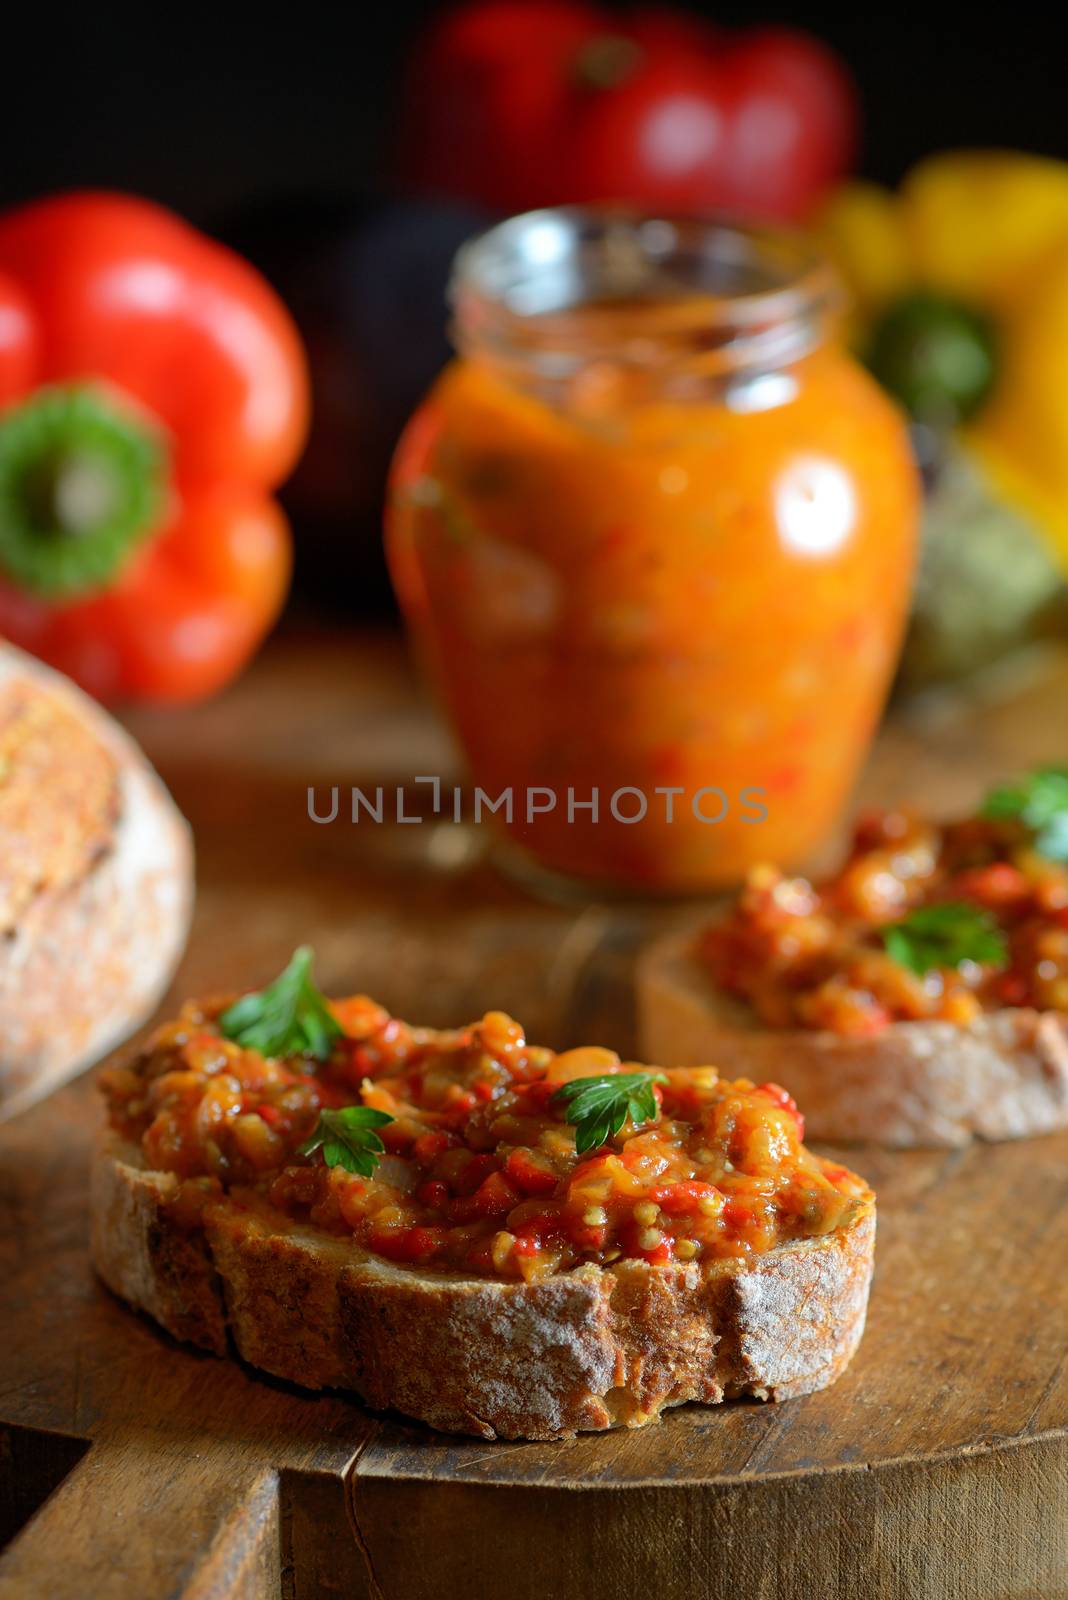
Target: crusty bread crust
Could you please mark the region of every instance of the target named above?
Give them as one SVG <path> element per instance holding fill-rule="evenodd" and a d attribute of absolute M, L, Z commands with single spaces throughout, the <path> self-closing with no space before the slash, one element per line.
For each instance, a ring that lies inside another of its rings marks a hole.
<path fill-rule="evenodd" d="M 371 1258 L 353 1244 L 225 1200 L 210 1210 L 204 1229 L 184 1227 L 167 1203 L 177 1188 L 173 1176 L 144 1170 L 138 1148 L 105 1131 L 95 1154 L 92 1183 L 92 1255 L 98 1273 L 110 1288 L 176 1336 L 223 1355 L 229 1338 L 242 1358 L 278 1377 L 312 1388 L 352 1389 L 374 1408 L 393 1408 L 440 1429 L 491 1438 L 558 1439 L 580 1431 L 649 1424 L 669 1405 L 747 1395 L 778 1400 L 823 1388 L 843 1372 L 863 1333 L 874 1248 L 875 1207 L 867 1201 L 847 1228 L 780 1247 L 749 1262 L 723 1260 L 704 1273 L 695 1263 L 655 1269 L 642 1262 L 583 1267 L 531 1285 L 423 1272 Z"/>
<path fill-rule="evenodd" d="M 118 787 L 117 808 L 110 836 L 85 871 L 72 882 L 42 883 L 0 942 L 0 1109 L 10 1114 L 39 1098 L 115 1046 L 151 1013 L 170 979 L 186 941 L 193 900 L 192 844 L 189 830 L 165 788 L 132 739 L 100 707 L 61 676 L 6 644 L 0 644 L 0 694 L 11 684 L 25 684 L 52 698 L 94 735 L 114 763 Z M 56 832 L 72 825 L 68 817 L 56 815 Z M 42 793 L 39 804 L 47 809 L 51 796 Z"/>
<path fill-rule="evenodd" d="M 637 973 L 637 999 L 642 1058 L 673 1066 L 713 1064 L 726 1076 L 781 1083 L 804 1109 L 808 1136 L 836 1142 L 872 1142 L 895 1147 L 962 1147 L 976 1138 L 998 1141 L 1043 1134 L 1068 1126 L 1068 1015 L 1007 1007 L 964 1028 L 945 1021 L 899 1022 L 872 1038 L 848 1038 L 826 1031 L 768 1029 L 743 1004 L 717 987 L 695 953 L 691 930 L 660 939 L 641 955 Z"/>

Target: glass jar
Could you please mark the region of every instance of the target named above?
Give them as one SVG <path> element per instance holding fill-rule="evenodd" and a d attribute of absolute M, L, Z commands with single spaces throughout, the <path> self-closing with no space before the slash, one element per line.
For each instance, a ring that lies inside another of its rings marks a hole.
<path fill-rule="evenodd" d="M 919 486 L 903 423 L 892 403 L 834 339 L 837 289 L 828 269 L 799 238 L 701 221 L 651 218 L 616 210 L 570 208 L 517 216 L 462 248 L 451 287 L 458 352 L 409 426 L 395 457 L 387 530 L 388 557 L 400 602 L 465 751 L 471 774 L 513 842 L 537 865 L 596 883 L 657 892 L 697 892 L 734 883 L 756 861 L 798 862 L 836 820 L 876 726 L 900 646 L 914 557 Z"/>

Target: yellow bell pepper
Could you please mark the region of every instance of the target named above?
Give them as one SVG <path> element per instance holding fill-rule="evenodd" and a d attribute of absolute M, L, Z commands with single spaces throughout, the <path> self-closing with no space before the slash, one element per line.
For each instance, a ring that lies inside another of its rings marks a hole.
<path fill-rule="evenodd" d="M 925 160 L 910 172 L 896 194 L 872 184 L 851 183 L 836 192 L 816 222 L 817 230 L 855 297 L 854 338 L 865 354 L 911 321 L 915 347 L 930 355 L 930 330 L 941 315 L 941 330 L 957 339 L 955 372 L 976 371 L 975 391 L 950 395 L 960 442 L 984 468 L 996 491 L 1025 512 L 1046 536 L 1063 568 L 1068 569 L 1068 164 L 1024 154 L 976 151 L 942 154 Z M 910 367 L 902 379 L 901 357 L 888 382 L 922 419 L 922 400 L 931 397 Z M 978 342 L 989 329 L 988 364 L 980 381 L 981 352 L 963 350 L 971 333 Z"/>

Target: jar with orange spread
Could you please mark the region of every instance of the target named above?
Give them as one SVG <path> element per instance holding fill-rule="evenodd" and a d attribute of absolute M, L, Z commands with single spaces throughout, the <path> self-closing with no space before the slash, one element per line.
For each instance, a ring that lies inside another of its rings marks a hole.
<path fill-rule="evenodd" d="M 902 636 L 913 562 L 919 489 L 904 426 L 890 402 L 834 339 L 835 282 L 800 239 L 706 222 L 647 218 L 620 211 L 571 209 L 518 216 L 471 243 L 458 256 L 453 292 L 459 357 L 445 372 L 404 435 L 395 463 L 386 542 L 400 602 L 465 751 L 473 781 L 528 862 L 592 882 L 657 892 L 700 891 L 737 881 L 755 861 L 797 862 L 821 839 L 842 806 L 880 714 Z"/>

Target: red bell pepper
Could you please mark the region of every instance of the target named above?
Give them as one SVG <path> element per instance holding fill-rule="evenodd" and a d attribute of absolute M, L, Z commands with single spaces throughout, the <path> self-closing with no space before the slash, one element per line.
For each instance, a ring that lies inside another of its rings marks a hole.
<path fill-rule="evenodd" d="M 271 492 L 291 469 L 303 444 L 309 410 L 304 355 L 295 327 L 273 291 L 251 266 L 160 207 L 129 196 L 80 192 L 39 201 L 0 216 L 0 634 L 62 669 L 99 698 L 191 699 L 214 692 L 243 665 L 277 615 L 287 588 L 291 562 L 289 527 Z"/>
<path fill-rule="evenodd" d="M 682 212 L 720 208 L 767 218 L 799 218 L 849 169 L 856 141 L 856 96 L 847 71 L 829 49 L 804 33 L 775 26 L 730 33 L 669 9 L 640 8 L 621 19 L 574 0 L 475 0 L 449 12 L 429 31 L 412 61 L 407 87 L 401 164 L 411 185 L 420 190 L 460 196 L 506 212 L 559 203 L 622 200 Z"/>

